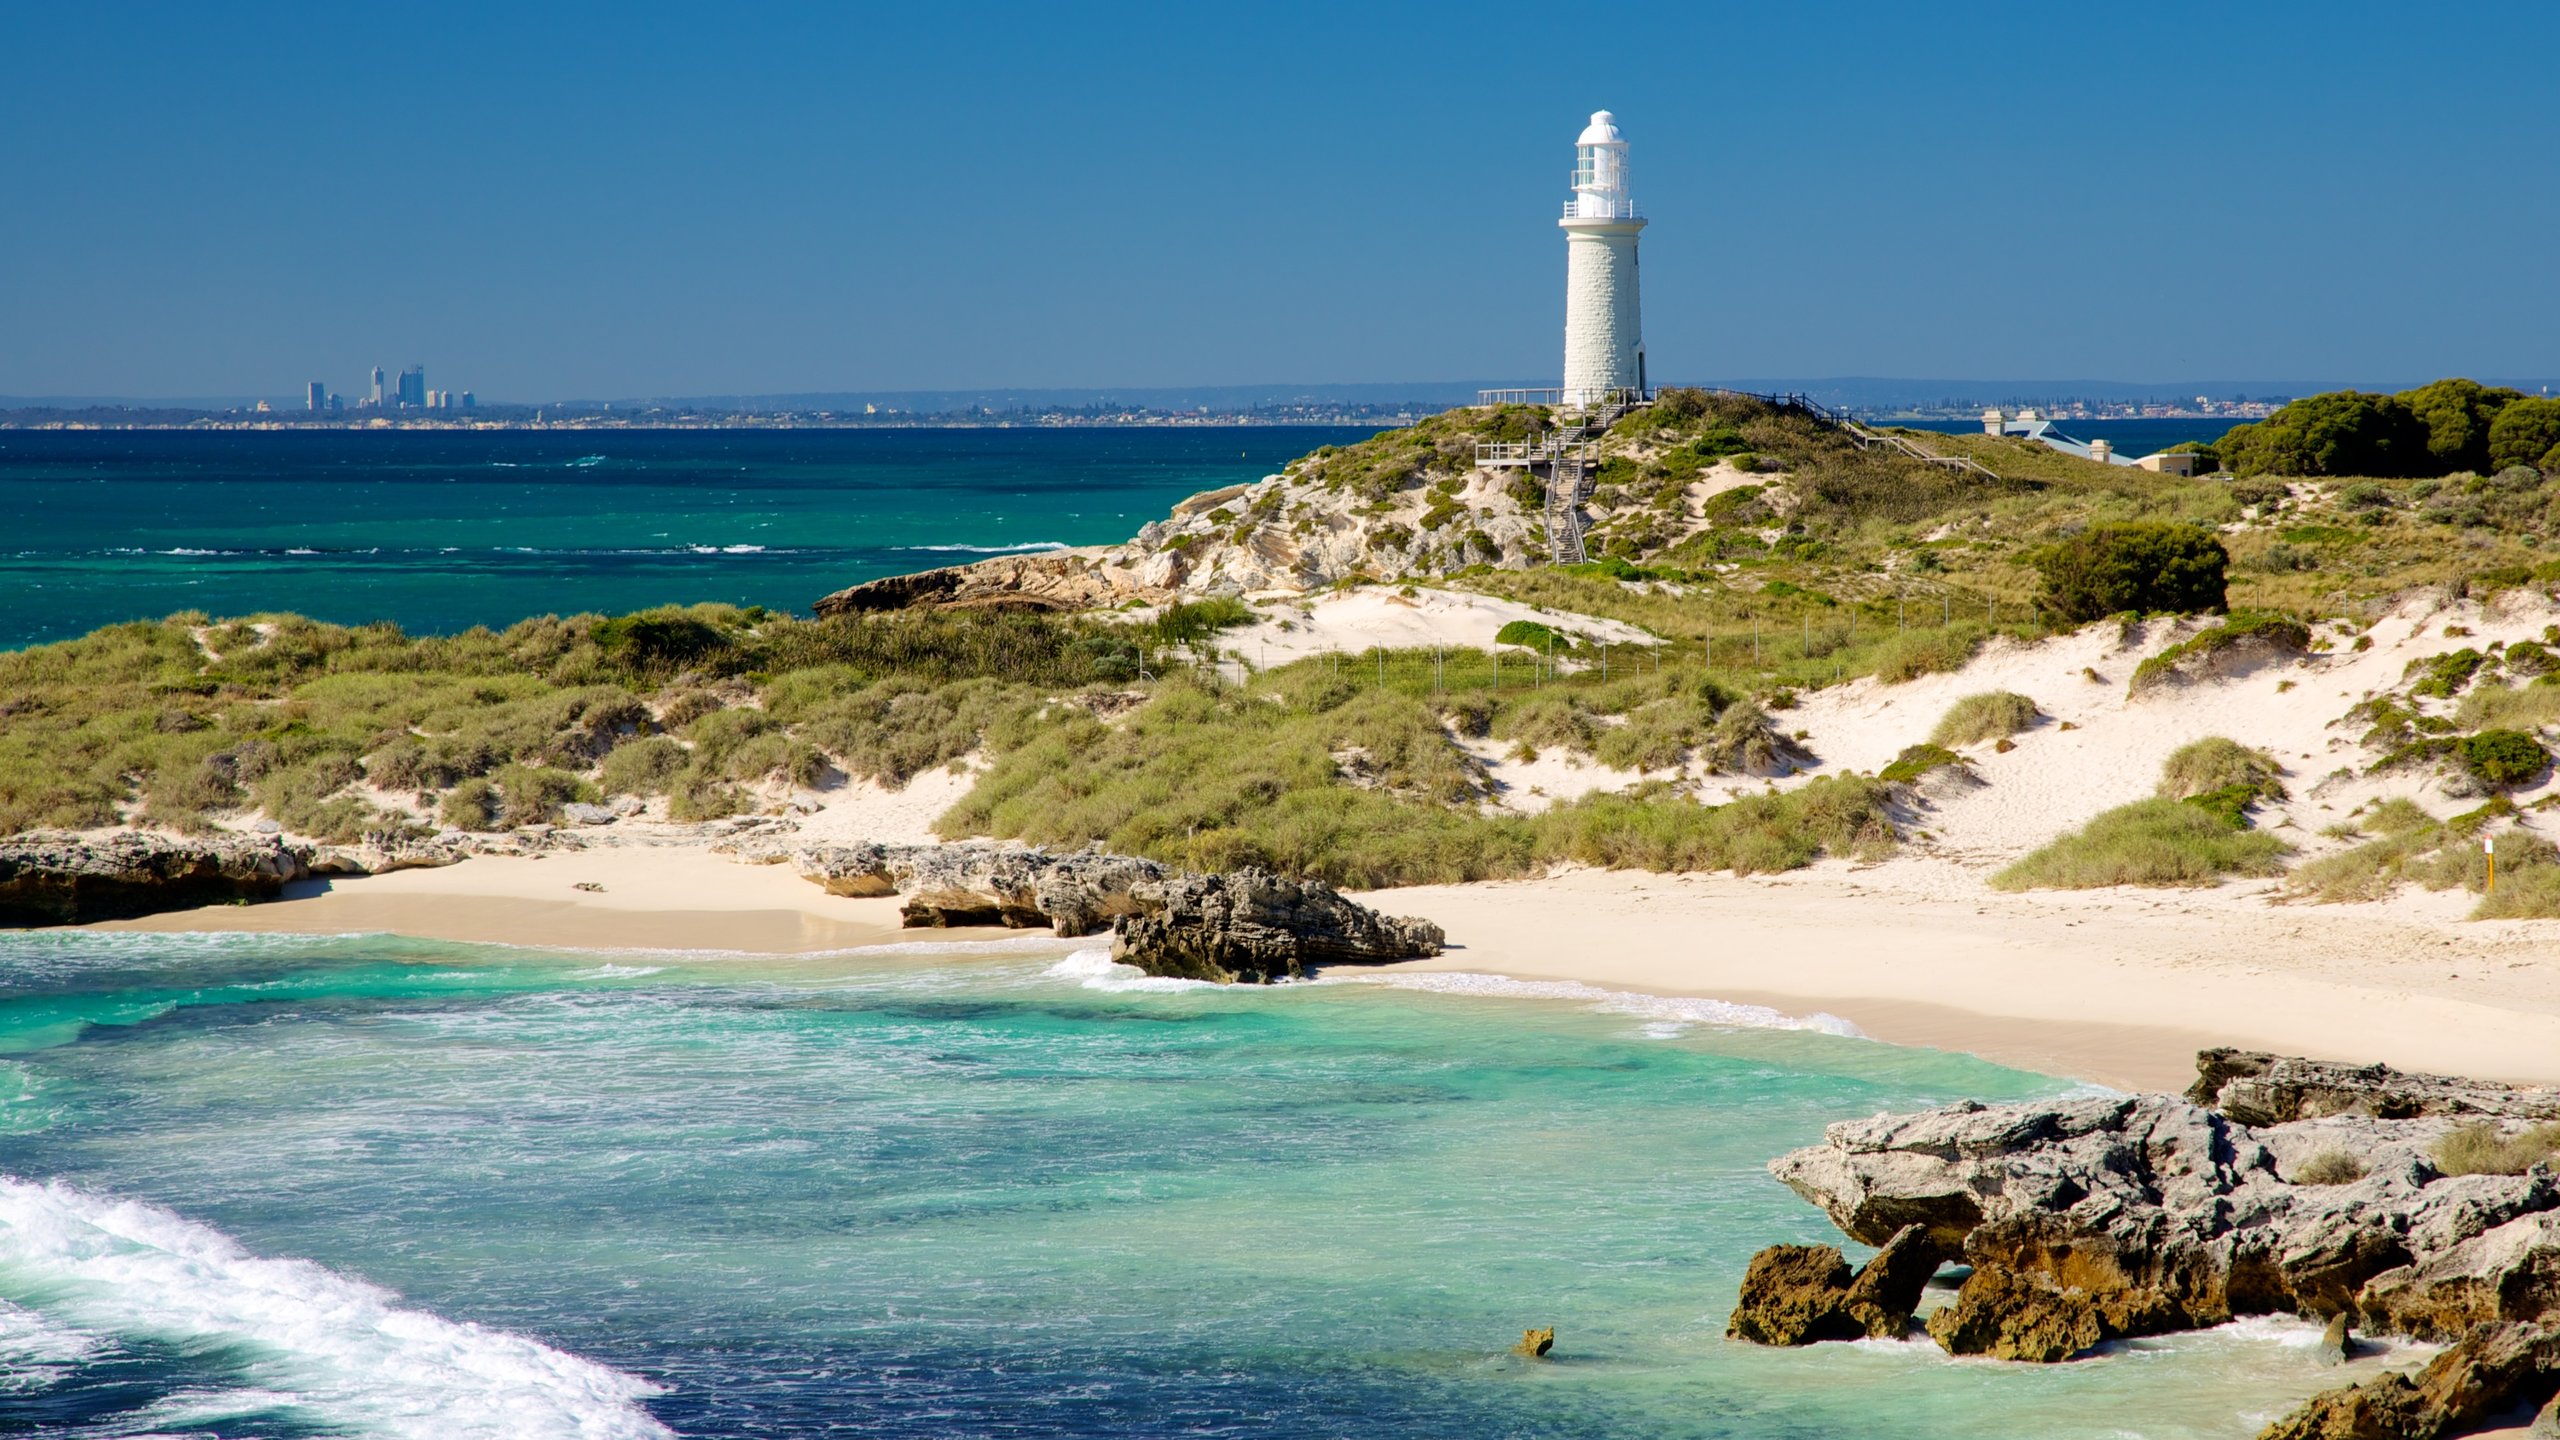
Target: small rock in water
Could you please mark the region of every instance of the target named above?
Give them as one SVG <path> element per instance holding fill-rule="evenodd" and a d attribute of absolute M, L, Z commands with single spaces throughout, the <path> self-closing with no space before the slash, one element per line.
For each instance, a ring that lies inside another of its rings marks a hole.
<path fill-rule="evenodd" d="M 1515 1348 L 1518 1353 L 1533 1358 L 1545 1358 L 1554 1345 L 1555 1333 L 1553 1327 L 1524 1329 L 1523 1338 Z"/>
<path fill-rule="evenodd" d="M 2344 1362 L 2351 1355 L 2352 1345 L 2349 1314 L 2341 1312 L 2330 1320 L 2313 1352 L 2316 1363 L 2324 1367 L 2334 1367 Z"/>

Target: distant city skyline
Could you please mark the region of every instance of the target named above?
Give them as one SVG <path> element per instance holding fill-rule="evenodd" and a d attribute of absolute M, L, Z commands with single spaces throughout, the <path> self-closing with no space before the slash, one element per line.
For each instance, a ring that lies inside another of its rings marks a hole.
<path fill-rule="evenodd" d="M 2546 375 L 2560 369 L 2560 289 L 2543 281 L 2560 195 L 2532 179 L 2553 125 L 2541 100 L 2560 10 L 2497 0 L 2445 17 L 2378 5 L 1975 7 L 1960 15 L 1863 5 L 1596 15 L 1557 71 L 1564 13 L 1528 4 L 1248 9 L 988 4 L 969 13 L 764 7 L 704 24 L 699 10 L 642 3 L 594 15 L 459 4 L 422 29 L 387 11 L 154 12 L 148 24 L 83 7 L 38 7 L 12 17 L 23 52 L 48 57 L 0 95 L 13 154 L 13 223 L 0 232 L 0 296 L 0 396 L 253 396 L 302 407 L 317 357 L 403 350 L 507 400 L 953 389 L 1433 381 L 1478 372 L 1556 384 L 1565 135 L 1605 106 L 1633 139 L 1646 214 L 1645 333 L 1654 375 Z M 364 117 L 390 113 L 435 143 L 385 149 Z"/>

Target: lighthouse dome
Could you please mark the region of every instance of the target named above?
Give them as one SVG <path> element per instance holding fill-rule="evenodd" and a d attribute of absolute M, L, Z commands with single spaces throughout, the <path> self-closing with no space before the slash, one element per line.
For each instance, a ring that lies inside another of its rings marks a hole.
<path fill-rule="evenodd" d="M 1592 114 L 1589 124 L 1576 141 L 1576 145 L 1619 144 L 1622 138 L 1615 125 L 1613 112 L 1603 110 Z"/>

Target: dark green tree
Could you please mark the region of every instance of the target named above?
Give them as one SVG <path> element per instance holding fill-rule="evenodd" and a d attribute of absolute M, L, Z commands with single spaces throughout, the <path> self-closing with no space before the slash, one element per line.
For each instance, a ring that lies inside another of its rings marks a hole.
<path fill-rule="evenodd" d="M 2228 553 L 2211 531 L 2192 525 L 2136 522 L 2097 525 L 2042 550 L 2035 559 L 2043 581 L 2042 602 L 2070 623 L 2084 623 L 2124 612 L 2214 612 L 2225 608 Z"/>
<path fill-rule="evenodd" d="M 2405 477 L 2437 473 L 2435 458 L 2428 452 L 2428 426 L 2396 396 L 2343 390 L 2295 400 L 2261 422 L 2233 428 L 2215 447 L 2234 475 L 2341 476 Z"/>
<path fill-rule="evenodd" d="M 2489 468 L 2500 469 L 2514 465 L 2539 466 L 2553 448 L 2560 445 L 2560 398 L 2536 398 L 2518 399 L 2501 410 L 2489 430 L 2488 449 Z"/>
<path fill-rule="evenodd" d="M 2428 428 L 2427 451 L 2436 461 L 2431 474 L 2448 474 L 2462 470 L 2485 472 L 2492 468 L 2489 440 L 2493 419 L 2508 403 L 2525 398 L 2520 390 L 2487 387 L 2469 379 L 2449 378 L 2399 393 L 2396 397 Z"/>

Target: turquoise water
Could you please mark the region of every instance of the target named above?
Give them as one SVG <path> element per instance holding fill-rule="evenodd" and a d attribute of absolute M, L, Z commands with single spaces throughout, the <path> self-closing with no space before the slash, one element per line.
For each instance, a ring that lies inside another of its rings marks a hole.
<path fill-rule="evenodd" d="M 1720 1338 L 1743 1263 L 1765 1242 L 1832 1237 L 1762 1166 L 1833 1119 L 1957 1098 L 2050 1094 L 2056 1083 L 1959 1057 L 1762 1024 L 1749 1011 L 1486 980 L 1222 990 L 1142 980 L 1064 942 L 1025 939 L 964 952 L 932 944 L 804 958 L 552 953 L 392 939 L 53 934 L 0 939 L 0 1430 L 67 1436 L 1149 1436 L 2238 1437 L 2338 1373 L 2311 1368 L 2307 1326 L 2262 1323 L 2040 1371 L 1947 1360 L 1923 1342 L 1767 1352 Z M 1524 1326 L 1558 1326 L 1557 1360 L 1533 1365 L 1506 1352 Z"/>
<path fill-rule="evenodd" d="M 197 609 L 218 616 L 288 609 L 345 624 L 390 619 L 417 633 L 446 633 L 548 613 L 611 612 L 710 600 L 804 612 L 818 597 L 859 581 L 1017 550 L 1119 542 L 1198 490 L 1257 479 L 1316 446 L 1363 438 L 1370 429 L 1240 427 L 786 431 L 436 432 L 0 432 L 0 648 L 70 637 L 109 623 Z"/>

